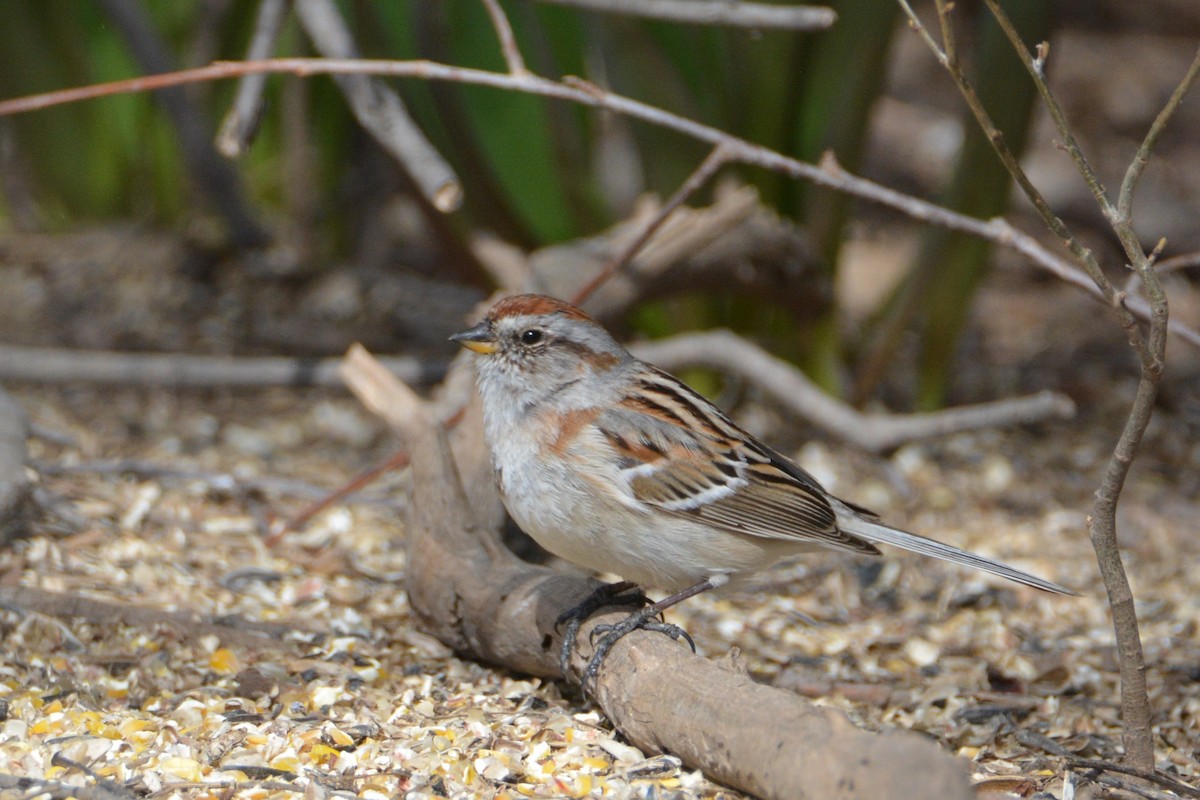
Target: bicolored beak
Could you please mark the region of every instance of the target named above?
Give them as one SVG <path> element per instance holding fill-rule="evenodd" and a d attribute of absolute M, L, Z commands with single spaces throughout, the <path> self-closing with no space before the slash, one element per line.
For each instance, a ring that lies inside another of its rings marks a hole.
<path fill-rule="evenodd" d="M 449 339 L 474 352 L 485 355 L 495 353 L 498 347 L 494 336 L 486 322 L 482 322 L 473 328 L 457 333 L 449 337 Z"/>

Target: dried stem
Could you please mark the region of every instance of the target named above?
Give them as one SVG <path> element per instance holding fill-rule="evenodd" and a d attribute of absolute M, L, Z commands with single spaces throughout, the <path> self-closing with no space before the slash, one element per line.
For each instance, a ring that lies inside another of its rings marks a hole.
<path fill-rule="evenodd" d="M 520 76 L 529 74 L 516 43 L 512 27 L 497 0 L 483 0 L 497 35 L 504 58 L 510 74 Z"/>
<path fill-rule="evenodd" d="M 1041 196 L 1006 145 L 957 62 L 950 16 L 953 6 L 948 0 L 936 0 L 942 36 L 941 48 L 926 31 L 906 0 L 898 0 L 912 23 L 951 76 L 1003 163 L 1037 210 L 1048 228 L 1059 237 L 1096 285 L 1102 297 L 1114 311 L 1140 361 L 1141 375 L 1130 413 L 1096 495 L 1088 526 L 1112 611 L 1120 665 L 1122 715 L 1125 727 L 1125 758 L 1132 768 L 1145 775 L 1154 772 L 1154 756 L 1144 662 L 1132 592 L 1121 560 L 1116 533 L 1116 513 L 1121 491 L 1151 415 L 1164 363 L 1167 333 L 1170 329 L 1167 300 L 1154 266 L 1133 229 L 1131 217 L 1134 190 L 1159 134 L 1200 72 L 1200 52 L 1150 129 L 1127 170 L 1115 208 L 1077 142 L 1061 108 L 1047 84 L 1044 76 L 1045 48 L 1034 58 L 996 0 L 985 1 L 1031 76 L 1048 109 L 1066 149 L 1112 227 L 1147 291 L 1148 308 L 1137 315 L 1149 319 L 1149 331 L 1144 335 L 1122 292 L 1113 287 L 1091 252 L 1080 244 Z"/>
<path fill-rule="evenodd" d="M 1200 267 L 1200 251 L 1190 252 L 1157 261 L 1155 265 L 1155 271 L 1160 275 L 1175 271 L 1190 269 Z"/>
<path fill-rule="evenodd" d="M 966 431 L 1032 423 L 1055 418 L 1070 418 L 1074 413 L 1074 404 L 1066 396 L 1051 392 L 922 414 L 866 414 L 831 397 L 794 366 L 730 332 L 719 331 L 685 334 L 632 346 L 635 355 L 672 371 L 688 366 L 704 365 L 740 376 L 795 414 L 835 437 L 870 452 L 885 452 L 908 442 Z"/>
<path fill-rule="evenodd" d="M 725 150 L 721 144 L 717 144 L 709 154 L 679 188 L 645 225 L 642 230 L 629 244 L 583 287 L 574 296 L 570 301 L 576 305 L 582 305 L 594 291 L 627 266 L 633 258 L 647 243 L 669 217 L 677 209 L 709 180 L 716 171 L 729 160 Z"/>

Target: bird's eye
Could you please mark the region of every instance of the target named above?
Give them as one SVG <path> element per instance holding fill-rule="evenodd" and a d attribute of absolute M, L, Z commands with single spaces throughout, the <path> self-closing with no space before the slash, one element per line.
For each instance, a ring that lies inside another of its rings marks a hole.
<path fill-rule="evenodd" d="M 528 329 L 521 333 L 520 338 L 521 342 L 526 345 L 535 345 L 543 339 L 543 332 L 537 329 Z"/>

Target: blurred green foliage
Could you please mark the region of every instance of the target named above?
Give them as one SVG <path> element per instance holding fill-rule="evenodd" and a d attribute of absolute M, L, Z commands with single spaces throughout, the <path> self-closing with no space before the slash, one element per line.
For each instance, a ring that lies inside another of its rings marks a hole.
<path fill-rule="evenodd" d="M 841 21 L 831 31 L 815 34 L 709 28 L 594 14 L 523 0 L 505 0 L 520 46 L 531 68 L 545 76 L 580 75 L 614 90 L 811 161 L 830 148 L 848 170 L 860 168 L 870 113 L 886 84 L 890 43 L 905 30 L 893 0 L 834 0 Z M 454 222 L 459 232 L 482 226 L 528 248 L 596 233 L 628 212 L 628 199 L 605 193 L 604 173 L 612 167 L 596 153 L 616 154 L 649 191 L 669 195 L 706 155 L 707 146 L 640 123 L 606 124 L 592 111 L 539 98 L 467 86 L 406 81 L 396 84 L 420 125 L 457 169 L 466 189 L 466 206 Z M 141 93 L 61 106 L 10 119 L 12 132 L 44 220 L 51 229 L 84 220 L 131 216 L 169 225 L 195 213 L 173 130 L 150 96 Z M 911 276 L 864 342 L 844 342 L 836 308 L 817 321 L 739 298 L 692 298 L 638 317 L 647 328 L 667 330 L 663 313 L 696 326 L 724 324 L 766 337 L 779 352 L 804 364 L 829 390 L 846 393 L 859 352 L 874 353 L 870 341 L 894 341 L 902 329 L 923 332 L 921 404 L 937 405 L 946 387 L 949 361 L 969 300 L 986 268 L 989 253 L 977 243 L 934 232 Z M 139 73 L 129 47 L 106 17 L 101 4 L 85 0 L 0 3 L 0 96 L 10 97 L 122 78 Z M 488 16 L 479 0 L 420 2 L 348 0 L 341 5 L 367 57 L 426 58 L 498 71 L 504 66 Z M 362 166 L 365 142 L 328 77 L 307 79 L 303 117 L 317 152 L 308 180 L 316 192 L 319 237 L 339 242 L 347 225 L 346 176 Z M 243 56 L 258 4 L 232 3 L 215 16 L 209 3 L 139 3 L 181 66 Z M 849 199 L 753 169 L 743 174 L 774 205 L 809 229 L 824 272 L 833 278 L 852 209 Z M 287 129 L 280 112 L 281 85 L 295 77 L 272 76 L 260 135 L 237 167 L 251 205 L 266 218 L 289 216 Z M 1019 144 L 1030 105 L 1024 78 L 985 31 L 974 63 L 986 91 Z M 991 153 L 971 142 L 944 199 L 970 213 L 991 215 L 1004 210 L 1008 181 L 987 161 Z M 233 95 L 232 82 L 189 89 L 215 130 Z M 293 20 L 279 39 L 278 55 L 310 54 Z M 1046 30 L 1045 14 L 1032 13 L 1031 31 Z M 1009 0 L 1014 7 L 1041 6 L 1040 0 Z"/>

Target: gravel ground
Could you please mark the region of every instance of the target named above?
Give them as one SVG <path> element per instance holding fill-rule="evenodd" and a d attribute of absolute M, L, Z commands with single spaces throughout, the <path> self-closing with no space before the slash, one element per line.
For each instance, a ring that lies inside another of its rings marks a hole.
<path fill-rule="evenodd" d="M 234 798 L 287 797 L 741 797 L 667 757 L 643 753 L 627 744 L 572 687 L 496 671 L 459 659 L 413 627 L 404 592 L 403 474 L 388 476 L 353 501 L 326 510 L 302 531 L 281 533 L 282 522 L 319 494 L 387 456 L 395 445 L 381 425 L 344 395 L 307 391 L 192 394 L 18 387 L 15 392 L 42 434 L 31 443 L 44 501 L 52 508 L 29 538 L 0 553 L 0 583 L 27 601 L 0 611 L 0 775 L 45 781 L 52 796 Z M 1010 561 L 1082 591 L 1082 598 L 1053 597 L 903 554 L 872 561 L 825 555 L 775 569 L 737 595 L 697 598 L 671 614 L 712 658 L 737 648 L 753 675 L 841 708 L 866 729 L 900 727 L 923 731 L 971 762 L 980 791 L 995 796 L 1066 796 L 1086 785 L 1088 773 L 1069 759 L 1114 759 L 1120 748 L 1114 651 L 1103 594 L 1082 525 L 1107 445 L 1085 421 L 1041 430 L 981 433 L 903 449 L 887 459 L 872 459 L 821 443 L 806 444 L 797 454 L 832 490 L 872 506 L 888 519 Z M 1123 537 L 1144 626 L 1160 767 L 1193 785 L 1200 776 L 1200 585 L 1194 505 L 1180 488 L 1198 447 L 1158 447 L 1133 473 L 1122 508 Z M 1176 441 L 1169 418 L 1159 426 L 1151 444 Z M 65 614 L 60 593 L 84 600 L 85 610 Z M 743 414 L 747 425 L 770 427 L 769 413 Z M 193 612 L 198 619 L 185 624 L 166 612 Z"/>

